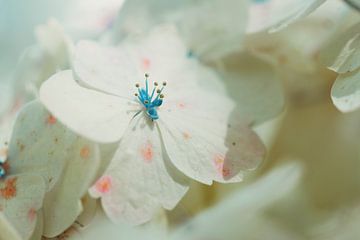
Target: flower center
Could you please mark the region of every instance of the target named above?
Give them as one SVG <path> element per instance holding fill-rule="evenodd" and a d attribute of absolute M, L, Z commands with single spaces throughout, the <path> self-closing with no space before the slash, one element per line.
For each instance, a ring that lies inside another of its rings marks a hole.
<path fill-rule="evenodd" d="M 163 82 L 161 88 L 157 82 L 154 82 L 153 85 L 154 85 L 152 90 L 149 89 L 148 83 L 148 79 L 149 75 L 145 73 L 145 88 L 140 87 L 140 86 L 137 82 L 136 87 L 138 91 L 135 95 L 143 106 L 144 106 L 147 116 L 152 120 L 157 120 L 159 117 L 157 112 L 157 108 L 162 105 L 164 96 L 162 93 L 163 90 L 166 85 L 166 82 Z"/>

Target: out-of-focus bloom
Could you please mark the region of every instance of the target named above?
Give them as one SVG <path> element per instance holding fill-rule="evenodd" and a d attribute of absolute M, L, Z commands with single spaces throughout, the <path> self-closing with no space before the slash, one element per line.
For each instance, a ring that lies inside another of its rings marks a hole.
<path fill-rule="evenodd" d="M 110 218 L 116 222 L 123 219 L 138 224 L 150 219 L 155 209 L 161 206 L 167 209 L 172 209 L 185 193 L 188 187 L 186 181 L 176 168 L 189 177 L 206 184 L 211 184 L 214 180 L 220 182 L 236 182 L 242 180 L 244 171 L 256 168 L 264 154 L 264 147 L 254 132 L 247 125 L 246 116 L 238 116 L 234 111 L 234 103 L 225 96 L 209 91 L 205 91 L 197 82 L 198 77 L 211 82 L 219 81 L 215 73 L 187 55 L 187 51 L 171 26 L 163 26 L 156 29 L 144 39 L 126 41 L 117 48 L 104 47 L 92 42 L 82 42 L 77 46 L 74 62 L 74 74 L 79 83 L 74 81 L 72 71 L 66 71 L 56 74 L 43 84 L 40 93 L 40 98 L 50 111 L 74 131 L 97 142 L 108 143 L 120 140 L 120 144 L 109 167 L 91 190 L 93 196 L 102 198 L 103 207 Z M 161 87 L 155 82 L 149 86 L 147 78 L 144 87 L 134 83 L 144 78 L 144 72 L 149 72 L 152 79 L 160 82 Z"/>
<path fill-rule="evenodd" d="M 53 74 L 59 71 L 66 69 L 70 67 L 70 57 L 72 53 L 72 42 L 69 36 L 65 34 L 63 27 L 54 19 L 50 19 L 47 24 L 39 25 L 36 29 L 35 34 L 37 43 L 25 50 L 16 68 L 13 79 L 15 86 L 17 98 L 23 98 L 23 103 L 37 96 L 40 85 Z"/>
<path fill-rule="evenodd" d="M 324 49 L 321 56 L 326 65 L 332 70 L 339 74 L 332 88 L 331 95 L 333 102 L 338 109 L 343 112 L 350 112 L 359 109 L 360 105 L 360 16 L 353 16 L 357 18 L 358 22 L 354 24 L 350 27 L 336 35 L 333 38 Z"/>
<path fill-rule="evenodd" d="M 265 210 L 291 192 L 298 186 L 302 172 L 299 164 L 292 163 L 273 169 L 270 173 L 242 189 L 238 190 L 218 204 L 196 216 L 183 226 L 175 230 L 170 239 L 182 240 L 201 239 L 209 239 L 218 240 L 225 239 L 229 240 L 246 239 L 264 239 L 268 238 L 277 239 L 301 239 L 283 227 L 277 225 L 266 215 Z"/>
<path fill-rule="evenodd" d="M 247 0 L 208 0 L 194 1 L 190 0 L 182 1 L 152 0 L 145 1 L 141 0 L 130 0 L 125 2 L 120 11 L 113 29 L 113 38 L 116 40 L 122 39 L 130 34 L 142 34 L 150 30 L 158 24 L 169 23 L 175 24 L 179 31 L 180 35 L 192 53 L 203 59 L 211 60 L 216 59 L 237 50 L 241 47 L 241 42 L 244 35 L 248 16 L 248 6 L 249 4 Z"/>
<path fill-rule="evenodd" d="M 46 110 L 39 102 L 35 101 L 28 104 L 22 109 L 17 117 L 10 140 L 7 158 L 5 165 L 5 176 L 1 181 L 0 195 L 1 211 L 7 220 L 16 230 L 21 239 L 29 239 L 32 234 L 39 236 L 56 236 L 70 226 L 81 213 L 82 209 L 80 200 L 94 180 L 99 164 L 99 151 L 96 144 L 75 135 L 67 130 L 50 114 Z M 6 239 L 17 239 L 12 236 Z M 37 222 L 38 217 L 41 221 Z"/>
<path fill-rule="evenodd" d="M 301 239 L 293 232 L 285 227 L 272 222 L 272 218 L 266 212 L 270 207 L 279 202 L 283 198 L 289 195 L 298 187 L 302 171 L 301 164 L 293 163 L 278 167 L 265 176 L 242 189 L 238 190 L 213 207 L 191 218 L 185 223 L 179 226 L 174 226 L 171 230 L 167 230 L 166 223 L 164 216 L 160 214 L 156 219 L 144 226 L 132 228 L 126 225 L 115 225 L 111 222 L 107 220 L 101 210 L 97 212 L 97 214 L 92 223 L 86 228 L 82 228 L 76 227 L 77 231 L 73 231 L 75 237 L 80 236 L 85 240 L 95 240 L 99 236 L 106 235 L 109 240 L 135 239 L 146 240 L 156 239 L 159 240 L 178 240 L 209 239 L 220 240 L 225 239 L 229 240 L 246 239 L 265 239 L 269 237 L 276 239 Z M 73 234 L 69 234 L 69 240 L 76 239 Z"/>

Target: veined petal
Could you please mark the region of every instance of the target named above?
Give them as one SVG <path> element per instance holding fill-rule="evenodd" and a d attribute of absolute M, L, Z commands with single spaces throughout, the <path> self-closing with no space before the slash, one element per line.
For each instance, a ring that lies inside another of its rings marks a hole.
<path fill-rule="evenodd" d="M 29 239 L 35 229 L 37 217 L 37 212 L 41 207 L 46 188 L 45 182 L 41 176 L 23 174 L 21 175 L 13 175 L 7 176 L 5 180 L 0 181 L 0 201 L 1 211 L 14 227 L 21 237 L 23 239 Z"/>
<path fill-rule="evenodd" d="M 120 139 L 134 114 L 139 110 L 140 105 L 136 102 L 119 97 L 109 95 L 96 91 L 82 87 L 74 81 L 71 70 L 60 72 L 54 75 L 41 86 L 40 93 L 40 99 L 49 110 L 63 123 L 68 127 L 79 134 L 96 142 L 105 143 L 115 142 Z"/>
<path fill-rule="evenodd" d="M 197 95 L 191 95 L 184 97 L 186 102 L 181 101 L 175 104 L 170 100 L 159 113 L 160 117 L 159 121 L 159 125 L 166 150 L 173 164 L 182 172 L 189 177 L 206 184 L 211 184 L 213 180 L 221 182 L 236 182 L 242 180 L 242 171 L 253 169 L 259 164 L 263 157 L 265 151 L 264 146 L 258 137 L 246 124 L 243 120 L 232 114 L 233 104 L 227 99 L 208 94 L 201 91 L 197 91 Z"/>
<path fill-rule="evenodd" d="M 39 101 L 33 101 L 25 106 L 18 114 L 10 141 L 8 154 L 8 163 L 10 168 L 9 172 L 12 174 L 30 173 L 42 176 L 47 183 L 47 190 L 51 189 L 60 177 L 63 168 L 65 164 L 65 158 L 68 148 L 75 139 L 75 135 L 69 131 L 50 114 Z"/>
<path fill-rule="evenodd" d="M 91 195 L 95 197 L 101 197 L 101 201 L 106 214 L 115 222 L 120 222 L 124 221 L 133 224 L 141 224 L 151 219 L 156 211 L 161 206 L 167 209 L 172 209 L 187 191 L 188 187 L 183 175 L 180 174 L 171 164 L 163 151 L 161 140 L 156 124 L 144 116 L 137 116 L 132 122 L 121 141 L 118 149 L 114 156 L 110 165 L 103 175 L 90 190 Z"/>
<path fill-rule="evenodd" d="M 358 70 L 345 74 L 340 74 L 336 80 L 332 88 L 331 93 L 332 100 L 335 105 L 340 111 L 345 112 L 350 112 L 356 110 L 360 107 L 360 67 Z"/>
<path fill-rule="evenodd" d="M 137 73 L 135 66 L 130 60 L 129 54 L 123 49 L 112 47 L 103 46 L 95 42 L 89 41 L 80 41 L 75 48 L 75 54 L 73 62 L 73 68 L 76 80 L 84 86 L 108 93 L 120 96 L 127 97 L 131 96 L 129 91 L 134 88 L 134 83 L 139 80 L 136 79 Z"/>
<path fill-rule="evenodd" d="M 86 193 L 88 189 L 94 180 L 98 168 L 100 164 L 100 156 L 97 144 L 91 142 L 83 138 L 78 137 L 74 144 L 70 147 L 66 162 L 67 164 L 63 172 L 62 178 L 49 193 L 45 197 L 43 210 L 44 212 L 44 231 L 43 235 L 47 237 L 55 237 L 71 226 L 83 210 L 81 199 Z"/>
<path fill-rule="evenodd" d="M 144 73 L 150 73 L 150 79 L 161 83 L 165 81 L 170 82 L 179 82 L 183 84 L 190 81 L 184 76 L 183 72 L 192 66 L 193 60 L 187 57 L 188 52 L 175 29 L 173 25 L 163 25 L 155 28 L 144 38 L 130 38 L 123 41 L 119 46 L 115 47 L 104 46 L 95 42 L 87 41 L 80 41 L 76 48 L 74 63 L 74 72 L 79 83 L 90 88 L 96 89 L 100 91 L 128 98 L 132 95 L 132 90 L 136 91 L 135 84 L 144 80 Z"/>

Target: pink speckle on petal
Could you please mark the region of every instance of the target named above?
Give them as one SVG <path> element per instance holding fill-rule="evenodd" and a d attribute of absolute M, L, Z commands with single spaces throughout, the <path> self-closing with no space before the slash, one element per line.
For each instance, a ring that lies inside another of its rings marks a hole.
<path fill-rule="evenodd" d="M 112 186 L 112 180 L 110 176 L 103 176 L 96 182 L 95 187 L 97 191 L 103 194 L 105 194 L 109 192 Z"/>
<path fill-rule="evenodd" d="M 150 68 L 151 62 L 148 58 L 143 58 L 141 61 L 141 65 L 143 70 L 148 70 Z"/>
<path fill-rule="evenodd" d="M 51 114 L 47 117 L 46 122 L 47 123 L 50 125 L 51 125 L 55 124 L 57 120 L 56 119 L 56 118 L 52 115 Z"/>
<path fill-rule="evenodd" d="M 183 136 L 185 140 L 189 140 L 191 137 L 191 135 L 187 132 L 183 132 Z"/>
<path fill-rule="evenodd" d="M 17 178 L 16 177 L 12 178 L 6 179 L 4 183 L 5 185 L 4 187 L 0 188 L 0 196 L 7 200 L 11 199 L 15 197 L 17 192 L 16 181 L 17 183 Z"/>
<path fill-rule="evenodd" d="M 184 109 L 186 105 L 185 104 L 181 102 L 182 103 L 179 103 L 177 104 L 178 108 L 183 109 Z"/>
<path fill-rule="evenodd" d="M 148 163 L 152 161 L 153 159 L 154 152 L 153 151 L 153 147 L 151 143 L 151 142 L 148 141 L 141 149 L 141 154 L 144 160 L 144 161 Z"/>
<path fill-rule="evenodd" d="M 226 177 L 230 175 L 231 173 L 230 169 L 228 167 L 224 166 L 225 161 L 225 157 L 224 156 L 220 154 L 216 154 L 214 158 L 214 164 L 218 172 L 221 176 Z"/>
<path fill-rule="evenodd" d="M 90 150 L 88 146 L 85 146 L 81 148 L 80 153 L 81 158 L 84 158 L 85 159 L 89 157 L 90 155 Z"/>
<path fill-rule="evenodd" d="M 36 214 L 37 214 L 35 209 L 34 208 L 30 208 L 32 209 L 29 209 L 28 213 L 28 217 L 31 222 L 33 222 L 35 220 L 36 216 Z"/>

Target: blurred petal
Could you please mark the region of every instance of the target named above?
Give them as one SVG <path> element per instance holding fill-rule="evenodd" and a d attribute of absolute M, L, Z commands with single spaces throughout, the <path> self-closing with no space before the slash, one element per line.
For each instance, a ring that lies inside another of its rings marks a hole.
<path fill-rule="evenodd" d="M 231 240 L 240 239 L 249 239 L 259 235 L 264 230 L 269 230 L 252 226 L 258 218 L 257 213 L 261 211 L 273 203 L 279 200 L 297 186 L 299 182 L 301 174 L 301 167 L 297 164 L 290 164 L 285 166 L 279 167 L 260 179 L 254 183 L 236 192 L 231 196 L 214 207 L 198 215 L 193 219 L 175 231 L 171 239 L 227 239 Z M 258 239 L 265 239 L 270 237 L 266 235 Z M 283 236 L 281 239 L 287 239 Z M 249 231 L 251 228 L 253 232 Z M 276 237 L 273 239 L 280 239 Z"/>
<path fill-rule="evenodd" d="M 113 158 L 111 163 L 103 175 L 90 190 L 91 195 L 95 197 L 101 197 L 102 206 L 111 220 L 117 223 L 126 222 L 133 224 L 140 224 L 150 220 L 158 209 L 161 206 L 167 209 L 172 209 L 176 205 L 186 192 L 188 188 L 186 181 L 177 171 L 166 158 L 163 148 L 158 130 L 152 122 L 148 124 L 146 116 L 140 116 L 140 118 L 134 119 L 122 139 L 119 147 Z"/>
<path fill-rule="evenodd" d="M 334 84 L 332 88 L 331 95 L 333 102 L 338 109 L 343 112 L 350 112 L 356 110 L 360 107 L 360 67 L 358 70 L 348 73 L 339 75 Z"/>
<path fill-rule="evenodd" d="M 100 163 L 100 159 L 99 150 L 96 144 L 82 138 L 78 137 L 69 150 L 66 161 L 67 164 L 62 174 L 62 178 L 46 196 L 43 209 L 44 213 L 44 236 L 49 237 L 55 237 L 71 226 L 83 210 L 81 199 L 86 193 L 93 181 Z"/>

